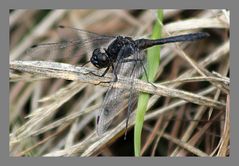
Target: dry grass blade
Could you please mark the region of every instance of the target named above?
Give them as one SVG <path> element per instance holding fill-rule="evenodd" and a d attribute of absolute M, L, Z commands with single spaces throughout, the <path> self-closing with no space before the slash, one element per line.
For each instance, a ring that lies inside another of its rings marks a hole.
<path fill-rule="evenodd" d="M 230 140 L 230 97 L 228 94 L 227 99 L 226 115 L 224 130 L 223 129 L 223 134 L 222 141 L 221 143 L 218 151 L 217 156 L 224 156 L 228 155 L 229 148 L 228 150 L 228 148 Z"/>
<path fill-rule="evenodd" d="M 225 20 L 226 19 L 223 14 L 220 18 L 207 18 L 191 19 L 187 19 L 189 20 L 175 22 L 165 25 L 165 30 L 171 33 L 176 31 L 184 31 L 190 29 L 207 28 L 228 28 L 229 26 L 229 25 L 224 22 L 219 19 Z"/>
<path fill-rule="evenodd" d="M 106 77 L 100 77 L 89 73 L 91 72 L 97 73 L 99 72 L 94 70 L 82 67 L 76 67 L 72 65 L 60 63 L 53 62 L 35 61 L 26 61 L 28 62 L 20 61 L 14 61 L 10 63 L 10 69 L 32 73 L 56 78 L 81 81 L 86 83 L 97 84 L 104 82 L 110 81 L 112 79 L 107 74 Z M 166 87 L 158 84 L 156 85 L 157 89 L 150 84 L 140 80 L 135 80 L 135 89 L 142 92 L 163 96 L 180 98 L 191 102 L 197 104 L 212 107 L 220 108 L 225 106 L 225 104 L 208 98 L 191 93 L 184 91 Z M 120 76 L 118 82 L 114 85 L 118 88 L 129 88 L 127 82 L 127 78 L 121 78 Z M 105 86 L 110 86 L 110 83 L 101 84 Z"/>
<path fill-rule="evenodd" d="M 161 136 L 171 141 L 181 147 L 185 149 L 198 156 L 203 157 L 208 157 L 208 155 L 200 150 L 189 144 L 173 137 L 168 134 L 164 133 L 163 134 L 159 133 L 162 131 L 157 131 L 158 136 L 159 135 L 163 135 Z M 152 130 L 146 127 L 147 130 L 151 131 Z"/>
<path fill-rule="evenodd" d="M 54 22 L 60 19 L 64 15 L 66 11 L 64 10 L 54 10 L 48 17 L 48 18 L 43 21 L 27 38 L 25 38 L 24 42 L 23 42 L 13 50 L 10 54 L 10 59 L 16 59 L 21 55 L 23 54 L 26 49 L 30 47 L 35 39 L 42 36 L 45 32 L 46 31 L 51 27 Z"/>
<path fill-rule="evenodd" d="M 78 92 L 82 90 L 86 85 L 84 86 L 76 82 L 72 82 L 70 85 L 57 94 L 58 95 L 57 97 L 55 96 L 57 100 L 56 100 L 49 104 L 45 106 L 43 106 L 34 111 L 32 114 L 28 115 L 29 119 L 30 118 L 27 122 L 14 132 L 10 134 L 10 145 L 12 145 L 19 142 L 25 138 L 29 137 L 29 136 L 34 134 L 35 132 L 44 122 L 45 121 L 51 117 L 57 109 L 58 108 L 62 105 Z"/>

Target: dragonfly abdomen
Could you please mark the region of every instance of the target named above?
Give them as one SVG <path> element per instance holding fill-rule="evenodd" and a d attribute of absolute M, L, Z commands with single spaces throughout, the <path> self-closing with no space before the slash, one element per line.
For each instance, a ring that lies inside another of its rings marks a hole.
<path fill-rule="evenodd" d="M 140 39 L 135 41 L 138 46 L 139 49 L 145 49 L 149 48 L 153 46 L 166 44 L 169 43 L 181 42 L 190 41 L 200 40 L 206 38 L 210 36 L 208 33 L 204 32 L 197 32 L 199 33 L 194 33 L 183 35 L 174 36 L 166 38 L 153 40 L 149 39 Z"/>

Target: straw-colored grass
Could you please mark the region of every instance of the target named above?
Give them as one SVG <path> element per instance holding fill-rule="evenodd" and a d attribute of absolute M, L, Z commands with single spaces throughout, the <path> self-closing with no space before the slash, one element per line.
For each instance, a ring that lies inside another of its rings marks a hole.
<path fill-rule="evenodd" d="M 77 38 L 80 34 L 69 32 L 59 32 L 54 25 L 66 25 L 83 29 L 101 34 L 122 34 L 137 37 L 150 37 L 154 23 L 158 21 L 154 10 L 143 10 L 139 11 L 127 10 L 52 10 L 48 11 L 40 10 L 17 10 L 10 13 L 10 54 L 9 75 L 10 79 L 9 142 L 11 156 L 93 156 L 97 155 L 108 156 L 134 156 L 133 129 L 135 122 L 135 111 L 131 115 L 129 121 L 129 128 L 127 139 L 122 142 L 125 128 L 125 115 L 122 111 L 127 110 L 127 96 L 116 118 L 121 120 L 101 138 L 95 133 L 95 116 L 103 102 L 105 93 L 110 84 L 98 82 L 112 80 L 112 74 L 108 73 L 104 78 L 91 74 L 91 72 L 101 74 L 103 70 L 97 70 L 91 65 L 80 67 L 90 56 L 86 50 L 68 50 L 64 54 L 68 57 L 64 59 L 57 58 L 58 51 L 47 52 L 52 56 L 30 58 L 25 52 L 33 44 L 37 43 L 58 42 L 63 38 Z M 164 45 L 161 49 L 160 54 L 161 60 L 156 76 L 155 87 L 145 81 L 135 78 L 135 87 L 137 91 L 150 94 L 149 102 L 147 106 L 142 135 L 142 148 L 140 152 L 141 156 L 230 156 L 230 91 L 229 87 L 230 81 L 229 75 L 230 69 L 229 56 L 230 44 L 228 34 L 230 29 L 229 14 L 227 10 L 197 10 L 192 11 L 172 10 L 164 10 L 164 19 L 162 33 L 162 37 L 205 30 L 211 34 L 210 38 L 200 41 Z M 119 80 L 114 86 L 128 90 L 127 78 L 119 75 Z M 46 57 L 45 61 L 38 60 Z"/>

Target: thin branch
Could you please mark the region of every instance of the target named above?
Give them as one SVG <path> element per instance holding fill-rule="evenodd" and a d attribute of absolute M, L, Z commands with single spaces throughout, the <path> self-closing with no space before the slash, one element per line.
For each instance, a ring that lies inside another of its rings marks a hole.
<path fill-rule="evenodd" d="M 59 78 L 69 80 L 77 80 L 82 82 L 105 86 L 110 86 L 110 83 L 101 83 L 104 82 L 108 82 L 112 80 L 108 73 L 105 77 L 101 77 L 94 75 L 100 75 L 100 71 L 83 67 L 77 67 L 72 65 L 61 63 L 54 62 L 38 61 L 10 61 L 10 69 L 42 75 L 47 76 L 53 78 Z M 220 108 L 225 106 L 225 104 L 205 97 L 192 93 L 167 87 L 159 84 L 156 85 L 156 87 L 152 86 L 152 85 L 141 80 L 135 79 L 134 82 L 135 88 L 137 91 L 163 96 L 170 97 L 174 97 L 183 99 L 193 103 L 205 106 Z M 127 79 L 119 76 L 118 82 L 113 85 L 117 88 L 123 88 L 127 89 L 130 88 L 128 84 Z M 96 74 L 90 73 L 93 72 Z"/>

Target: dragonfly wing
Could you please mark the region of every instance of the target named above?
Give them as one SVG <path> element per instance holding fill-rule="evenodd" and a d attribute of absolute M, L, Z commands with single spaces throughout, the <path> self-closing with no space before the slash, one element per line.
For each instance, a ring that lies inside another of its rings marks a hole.
<path fill-rule="evenodd" d="M 33 45 L 30 48 L 26 50 L 25 55 L 27 59 L 32 58 L 30 59 L 37 60 L 46 60 L 65 59 L 72 58 L 78 51 L 85 52 L 90 54 L 95 48 L 100 47 L 101 47 L 108 44 L 108 43 L 116 37 L 112 36 L 101 35 L 82 30 L 78 30 L 78 34 L 70 35 L 73 36 L 78 36 L 76 37 L 71 37 L 71 39 L 60 42 L 50 43 L 44 43 Z"/>
<path fill-rule="evenodd" d="M 115 88 L 114 86 L 115 82 L 112 82 L 110 87 L 108 89 L 104 98 L 104 100 L 96 119 L 97 121 L 96 125 L 97 124 L 96 128 L 97 134 L 101 136 L 107 129 L 110 125 L 119 110 L 119 109 L 122 104 L 123 96 L 125 92 L 125 90 L 123 89 Z M 115 68 L 117 74 L 120 74 L 124 72 L 124 64 L 119 63 L 117 67 L 118 68 Z"/>
<path fill-rule="evenodd" d="M 117 115 L 118 112 L 119 114 L 120 108 L 124 107 L 122 102 L 124 98 L 123 99 L 124 91 L 126 90 L 118 89 L 113 87 L 114 82 L 109 89 L 107 91 L 103 104 L 99 113 L 97 116 L 97 125 L 96 129 L 97 133 L 99 136 L 103 135 L 108 128 L 111 124 L 113 120 Z"/>
<path fill-rule="evenodd" d="M 132 55 L 133 59 L 135 59 L 136 60 L 132 62 L 132 68 L 131 72 L 129 76 L 130 76 L 128 82 L 129 80 L 128 84 L 130 85 L 129 97 L 128 101 L 128 105 L 126 121 L 126 128 L 125 137 L 126 137 L 128 125 L 128 122 L 131 114 L 133 110 L 136 99 L 135 99 L 138 95 L 137 91 L 135 89 L 134 82 L 135 84 L 134 79 L 137 78 L 142 75 L 143 71 L 145 71 L 144 65 L 145 61 L 144 51 L 136 51 L 135 54 Z"/>
<path fill-rule="evenodd" d="M 113 82 L 107 91 L 103 104 L 96 119 L 97 119 L 97 124 L 96 129 L 99 136 L 103 135 L 104 133 L 109 127 L 114 119 L 120 112 L 124 107 L 125 106 L 125 102 L 123 101 L 126 101 L 126 105 L 128 105 L 128 110 L 129 114 L 132 111 L 134 102 L 133 97 L 134 99 L 137 95 L 137 94 L 134 88 L 134 78 L 135 78 L 139 77 L 142 73 L 142 67 L 141 62 L 137 61 L 133 61 L 119 64 L 119 66 L 117 70 L 117 73 L 124 76 L 128 78 L 127 80 L 127 84 L 129 84 L 130 88 L 130 90 L 124 89 L 114 88 L 114 84 Z M 141 54 L 138 52 L 131 56 L 131 59 L 138 59 Z M 128 103 L 126 99 L 126 98 L 128 95 Z"/>

